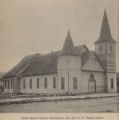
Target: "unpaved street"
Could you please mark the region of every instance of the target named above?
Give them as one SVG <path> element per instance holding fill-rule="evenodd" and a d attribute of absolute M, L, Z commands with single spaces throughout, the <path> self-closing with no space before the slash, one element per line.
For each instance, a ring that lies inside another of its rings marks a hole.
<path fill-rule="evenodd" d="M 72 112 L 76 113 L 81 112 L 119 112 L 119 96 L 117 97 L 113 97 L 103 98 L 93 99 L 77 100 L 60 101 L 44 102 L 37 102 L 21 104 L 17 104 L 3 105 L 0 106 L 0 110 L 1 114 L 3 112 L 12 112 L 10 113 L 15 112 L 24 113 L 29 112 L 34 113 L 39 112 L 37 113 L 42 112 L 57 112 L 55 113 L 59 112 L 59 113 L 63 112 L 67 113 L 65 112 Z"/>

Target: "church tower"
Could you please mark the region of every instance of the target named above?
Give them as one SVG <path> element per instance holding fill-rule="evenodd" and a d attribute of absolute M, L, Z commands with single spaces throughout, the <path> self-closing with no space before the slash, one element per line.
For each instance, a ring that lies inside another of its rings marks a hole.
<path fill-rule="evenodd" d="M 58 80 L 58 91 L 61 93 L 65 94 L 68 93 L 66 94 L 73 93 L 79 93 L 81 86 L 80 88 L 81 82 L 80 84 L 81 77 L 80 79 L 81 75 L 81 70 L 80 72 L 81 66 L 81 60 L 80 56 L 76 54 L 74 45 L 69 30 L 68 31 L 68 32 L 62 49 L 61 54 L 58 58 L 57 60 L 57 64 Z"/>
<path fill-rule="evenodd" d="M 95 51 L 96 53 L 99 57 L 102 62 L 103 65 L 105 70 L 105 90 L 108 92 L 116 92 L 116 42 L 112 37 L 110 30 L 110 28 L 107 16 L 106 11 L 104 11 L 104 15 L 103 17 L 102 24 L 99 37 L 97 41 L 95 43 Z"/>

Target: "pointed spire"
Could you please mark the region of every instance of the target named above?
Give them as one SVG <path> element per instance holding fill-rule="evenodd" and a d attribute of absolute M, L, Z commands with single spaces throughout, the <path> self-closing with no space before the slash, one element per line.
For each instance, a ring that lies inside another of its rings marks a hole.
<path fill-rule="evenodd" d="M 64 44 L 62 51 L 62 55 L 67 55 L 74 54 L 74 46 L 70 33 L 69 28 L 68 31 Z"/>
<path fill-rule="evenodd" d="M 107 15 L 106 12 L 106 10 L 104 10 L 104 14 L 102 22 L 101 31 L 100 29 L 100 34 L 99 39 L 94 43 L 105 42 L 103 41 L 110 42 L 114 42 L 114 41 L 111 34 L 110 29 L 110 28 Z"/>
<path fill-rule="evenodd" d="M 104 14 L 102 24 L 100 33 L 100 37 L 106 40 L 107 38 L 107 40 L 111 38 L 112 39 L 111 33 L 110 30 L 109 24 L 106 12 L 106 11 L 105 9 Z"/>

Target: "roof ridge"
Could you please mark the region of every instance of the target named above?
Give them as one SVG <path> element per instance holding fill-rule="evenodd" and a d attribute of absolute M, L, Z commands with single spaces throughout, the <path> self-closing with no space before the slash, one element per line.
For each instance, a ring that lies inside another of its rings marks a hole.
<path fill-rule="evenodd" d="M 28 64 L 26 64 L 22 70 L 18 72 L 18 75 L 25 71 L 32 62 L 35 61 L 32 59 L 40 54 L 34 54 L 34 55 L 31 59 Z"/>
<path fill-rule="evenodd" d="M 94 50 L 95 57 L 96 56 L 98 61 L 101 65 L 104 70 L 105 70 L 105 69 L 101 61 L 95 52 Z"/>
<path fill-rule="evenodd" d="M 58 51 L 54 51 L 53 53 L 49 52 L 51 53 L 47 53 L 43 55 L 42 55 L 35 53 L 37 54 L 31 54 L 26 56 L 16 65 L 12 71 L 10 69 L 8 73 L 8 75 L 7 73 L 5 77 L 7 78 L 8 77 L 13 77 L 17 75 L 20 77 L 21 76 L 35 74 L 43 74 L 47 72 L 48 73 L 53 72 L 57 72 L 57 59 L 61 54 L 61 50 L 56 50 Z M 81 49 L 78 49 L 76 47 L 78 46 L 73 47 L 75 48 L 74 50 L 75 54 L 81 55 L 79 54 L 79 50 L 81 52 L 82 50 L 82 55 L 84 52 L 88 52 L 85 47 L 85 45 L 79 45 L 82 47 L 78 47 Z M 86 54 L 84 54 L 84 56 L 80 56 L 83 61 L 86 61 L 82 59 L 87 59 L 88 53 Z"/>
<path fill-rule="evenodd" d="M 35 55 L 39 54 L 39 55 L 44 56 L 51 55 L 49 54 L 54 54 L 58 52 L 61 52 L 63 50 L 55 50 L 57 51 L 53 51 L 53 53 L 51 52 L 42 54 L 42 55 L 40 53 L 36 53 L 27 55 L 25 56 Z M 82 45 L 74 46 L 74 48 L 75 48 L 83 46 L 87 49 L 88 52 L 89 50 L 85 44 L 80 44 Z"/>
<path fill-rule="evenodd" d="M 29 54 L 31 55 L 27 55 L 19 62 L 12 68 L 3 76 L 1 77 L 3 78 L 7 76 L 11 71 L 18 67 L 18 65 L 22 62 L 28 57 L 32 56 L 33 57 L 29 59 L 31 59 L 36 55 L 38 54 Z M 13 74 L 15 75 L 11 75 L 13 76 L 18 75 L 16 74 L 20 71 L 17 72 L 17 71 Z M 24 68 L 23 66 L 22 70 Z M 9 77 L 11 77 L 10 75 Z"/>

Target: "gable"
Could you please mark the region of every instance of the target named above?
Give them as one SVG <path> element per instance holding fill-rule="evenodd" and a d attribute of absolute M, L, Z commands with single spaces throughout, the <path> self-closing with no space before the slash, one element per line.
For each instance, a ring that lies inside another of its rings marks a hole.
<path fill-rule="evenodd" d="M 26 56 L 16 65 L 3 76 L 3 78 L 12 77 L 13 77 L 19 72 L 26 67 L 26 65 L 32 61 L 32 59 L 38 54 L 31 54 L 33 55 L 28 55 Z"/>
<path fill-rule="evenodd" d="M 32 54 L 25 57 L 14 67 L 6 73 L 3 77 L 3 78 L 12 77 L 16 76 L 16 75 L 20 76 L 19 75 L 25 76 L 34 75 L 46 74 L 55 73 L 57 72 L 57 57 L 61 55 L 61 51 L 55 51 L 57 52 L 49 53 L 44 55 L 36 54 Z M 84 63 L 87 58 L 87 56 L 85 52 L 89 51 L 87 47 L 84 45 L 79 46 L 75 47 L 75 53 L 82 56 L 81 57 L 81 58 L 83 62 L 81 63 Z"/>
<path fill-rule="evenodd" d="M 91 53 L 89 57 L 85 63 L 82 67 L 82 70 L 97 71 L 102 71 L 103 73 L 104 69 L 103 66 L 101 64 L 95 54 L 96 53 Z"/>

